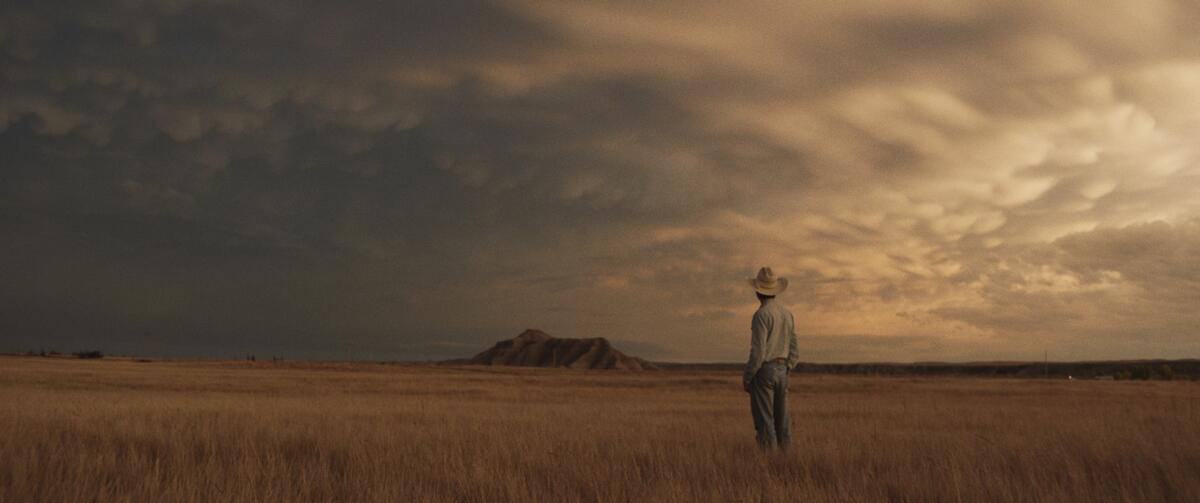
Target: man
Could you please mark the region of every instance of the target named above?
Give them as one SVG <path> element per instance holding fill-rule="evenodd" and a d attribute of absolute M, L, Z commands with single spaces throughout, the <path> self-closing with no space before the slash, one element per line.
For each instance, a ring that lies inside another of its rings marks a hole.
<path fill-rule="evenodd" d="M 763 267 L 758 272 L 757 277 L 748 279 L 760 302 L 760 306 L 753 316 L 751 327 L 751 348 L 743 379 L 743 388 L 750 396 L 751 410 L 759 444 L 763 449 L 786 448 L 790 440 L 790 422 L 787 409 L 788 373 L 799 361 L 797 338 L 794 327 L 794 318 L 790 311 L 774 298 L 788 287 L 788 280 L 782 277 L 776 278 L 770 267 Z"/>

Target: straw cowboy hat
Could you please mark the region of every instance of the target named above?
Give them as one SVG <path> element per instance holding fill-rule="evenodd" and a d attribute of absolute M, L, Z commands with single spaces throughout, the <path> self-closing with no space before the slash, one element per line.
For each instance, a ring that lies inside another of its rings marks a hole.
<path fill-rule="evenodd" d="M 749 278 L 749 282 L 756 292 L 769 296 L 774 296 L 785 291 L 788 285 L 788 278 L 778 277 L 777 278 L 770 267 L 761 267 L 756 278 Z"/>

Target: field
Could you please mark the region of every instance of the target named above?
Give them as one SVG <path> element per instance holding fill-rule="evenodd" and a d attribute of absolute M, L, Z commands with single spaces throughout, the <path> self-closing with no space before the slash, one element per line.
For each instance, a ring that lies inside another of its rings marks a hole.
<path fill-rule="evenodd" d="M 0 501 L 795 501 L 1200 501 L 1200 382 L 1113 382 L 1018 379 L 792 376 L 794 446 L 787 454 L 765 455 L 755 449 L 747 402 L 736 373 L 672 371 L 639 373 L 403 365 L 246 362 L 152 362 L 0 357 Z"/>

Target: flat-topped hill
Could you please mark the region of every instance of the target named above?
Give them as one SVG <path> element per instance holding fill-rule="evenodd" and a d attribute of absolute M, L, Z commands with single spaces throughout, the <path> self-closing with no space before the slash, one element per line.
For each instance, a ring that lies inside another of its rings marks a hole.
<path fill-rule="evenodd" d="M 477 355 L 470 360 L 471 364 L 595 369 L 656 370 L 657 366 L 642 359 L 626 355 L 612 346 L 606 338 L 555 338 L 539 330 L 529 329 L 514 338 L 497 342 L 493 347 Z"/>

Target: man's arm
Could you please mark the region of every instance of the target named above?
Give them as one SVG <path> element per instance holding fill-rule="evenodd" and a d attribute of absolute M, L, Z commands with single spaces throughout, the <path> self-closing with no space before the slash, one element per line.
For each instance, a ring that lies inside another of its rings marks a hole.
<path fill-rule="evenodd" d="M 767 332 L 765 321 L 762 317 L 756 314 L 752 320 L 751 335 L 751 345 L 749 357 L 743 377 L 743 381 L 744 387 L 748 387 L 749 382 L 751 381 L 763 363 L 763 347 L 765 343 Z"/>
<path fill-rule="evenodd" d="M 800 357 L 799 354 L 799 349 L 798 338 L 795 332 L 795 328 L 794 317 L 790 323 L 789 346 L 787 361 L 787 367 L 789 370 L 794 368 L 799 362 Z"/>

